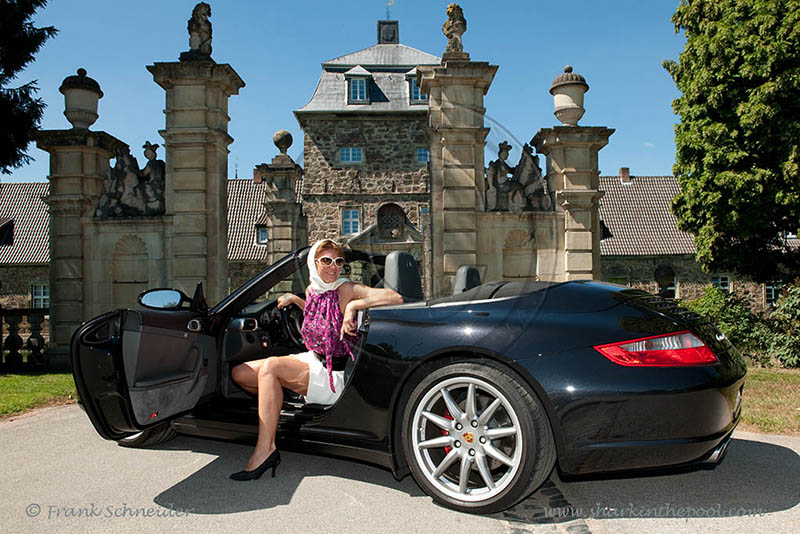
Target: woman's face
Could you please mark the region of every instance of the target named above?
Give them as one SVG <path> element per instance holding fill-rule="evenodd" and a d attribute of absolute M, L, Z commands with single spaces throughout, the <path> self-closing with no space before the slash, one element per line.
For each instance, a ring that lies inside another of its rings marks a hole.
<path fill-rule="evenodd" d="M 315 264 L 316 263 L 317 272 L 325 283 L 332 283 L 337 279 L 342 268 L 341 266 L 336 266 L 335 262 L 332 261 L 330 265 L 326 266 L 321 263 L 320 259 L 324 257 L 328 257 L 334 260 L 341 257 L 335 249 L 326 249 L 317 253 Z"/>

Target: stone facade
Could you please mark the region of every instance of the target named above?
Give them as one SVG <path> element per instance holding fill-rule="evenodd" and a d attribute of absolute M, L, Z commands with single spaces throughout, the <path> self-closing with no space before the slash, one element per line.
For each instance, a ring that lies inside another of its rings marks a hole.
<path fill-rule="evenodd" d="M 747 278 L 737 277 L 730 273 L 705 273 L 692 255 L 673 255 L 671 256 L 602 256 L 601 280 L 609 281 L 655 293 L 659 292 L 658 284 L 654 280 L 654 273 L 657 267 L 664 265 L 671 267 L 675 274 L 675 297 L 682 300 L 692 300 L 702 296 L 703 291 L 712 284 L 712 275 L 728 276 L 730 280 L 730 292 L 746 300 L 754 312 L 764 311 L 768 308 L 766 300 L 766 286 L 762 283 L 757 283 Z"/>
<path fill-rule="evenodd" d="M 32 306 L 31 285 L 36 284 L 49 285 L 49 265 L 10 265 L 0 266 L 0 279 L 2 286 L 0 290 L 0 306 L 8 308 L 27 308 Z"/>
<path fill-rule="evenodd" d="M 359 232 L 377 222 L 377 209 L 388 203 L 398 204 L 418 231 L 423 229 L 422 207 L 430 209 L 429 174 L 428 164 L 417 162 L 417 148 L 428 148 L 425 115 L 420 113 L 402 116 L 358 117 L 342 119 L 305 119 L 304 124 L 304 177 L 302 187 L 303 212 L 308 222 L 308 242 L 312 243 L 319 239 L 330 238 L 344 243 L 354 235 L 343 235 L 342 220 L 342 209 L 355 209 L 359 210 Z M 354 146 L 363 148 L 363 162 L 357 165 L 339 162 L 339 147 Z M 415 255 L 422 265 L 423 288 L 429 285 L 423 246 L 419 246 Z"/>

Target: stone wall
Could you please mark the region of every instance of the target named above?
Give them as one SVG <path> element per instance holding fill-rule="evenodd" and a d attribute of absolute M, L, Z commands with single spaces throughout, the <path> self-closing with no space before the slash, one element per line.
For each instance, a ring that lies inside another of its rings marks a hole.
<path fill-rule="evenodd" d="M 49 265 L 8 265 L 0 267 L 0 282 L 2 282 L 2 288 L 0 288 L 0 305 L 9 308 L 26 308 L 31 307 L 32 303 L 31 298 L 31 284 L 35 282 L 42 284 L 49 285 Z"/>
<path fill-rule="evenodd" d="M 228 266 L 228 293 L 232 292 L 269 266 L 266 262 L 240 261 L 229 261 Z"/>
<path fill-rule="evenodd" d="M 669 265 L 675 273 L 676 285 L 676 297 L 683 300 L 691 300 L 701 296 L 705 287 L 711 286 L 712 273 L 704 273 L 692 255 L 679 256 L 602 256 L 602 280 L 613 278 L 627 278 L 629 286 L 653 293 L 658 293 L 658 286 L 654 279 L 655 268 L 661 265 Z M 730 278 L 731 291 L 736 295 L 745 299 L 749 302 L 752 310 L 757 312 L 765 310 L 765 285 L 728 273 L 717 273 Z"/>
<path fill-rule="evenodd" d="M 303 211 L 307 219 L 309 244 L 324 237 L 344 241 L 346 236 L 341 235 L 341 209 L 360 209 L 360 231 L 377 222 L 377 208 L 391 201 L 402 207 L 410 222 L 422 231 L 421 206 L 430 207 L 429 164 L 416 162 L 416 148 L 429 148 L 426 112 L 412 115 L 385 115 L 370 117 L 305 119 L 304 124 L 304 150 Z M 339 147 L 361 147 L 363 151 L 363 162 L 359 164 L 339 163 Z M 423 265 L 430 265 L 429 235 L 426 230 Z M 423 268 L 423 287 L 429 287 L 428 275 Z"/>
<path fill-rule="evenodd" d="M 376 222 L 376 215 L 379 207 L 388 202 L 397 203 L 404 211 L 411 222 L 420 230 L 420 206 L 429 204 L 426 197 L 415 195 L 342 195 L 313 196 L 304 199 L 303 210 L 308 220 L 309 230 L 308 234 L 309 244 L 323 238 L 338 239 L 342 237 L 340 233 L 341 217 L 340 213 L 342 209 L 360 209 L 361 230 Z"/>

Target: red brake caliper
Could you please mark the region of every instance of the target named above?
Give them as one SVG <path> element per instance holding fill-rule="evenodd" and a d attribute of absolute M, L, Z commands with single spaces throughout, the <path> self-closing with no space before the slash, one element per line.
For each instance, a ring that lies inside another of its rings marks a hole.
<path fill-rule="evenodd" d="M 454 419 L 449 413 L 449 411 L 445 410 L 443 417 L 446 419 L 452 420 Z M 449 454 L 451 447 L 447 446 L 444 449 L 445 454 Z M 441 430 L 441 434 L 446 437 L 449 433 L 449 432 L 445 430 Z"/>

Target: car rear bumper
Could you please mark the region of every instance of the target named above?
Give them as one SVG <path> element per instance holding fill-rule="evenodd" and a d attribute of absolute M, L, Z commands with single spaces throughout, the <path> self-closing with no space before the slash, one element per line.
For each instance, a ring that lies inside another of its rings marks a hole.
<path fill-rule="evenodd" d="M 616 399 L 617 410 L 605 408 L 603 419 L 608 423 L 610 417 L 616 419 L 616 426 L 595 426 L 594 428 L 628 429 L 616 435 L 600 431 L 592 436 L 589 427 L 583 426 L 583 436 L 573 433 L 578 427 L 567 425 L 564 448 L 559 458 L 559 469 L 569 475 L 674 467 L 696 464 L 712 465 L 721 462 L 741 414 L 741 399 L 743 379 L 730 386 L 682 393 L 669 399 L 661 395 L 644 395 L 622 401 Z M 691 416 L 680 422 L 675 413 L 686 414 L 688 409 L 692 409 Z"/>

